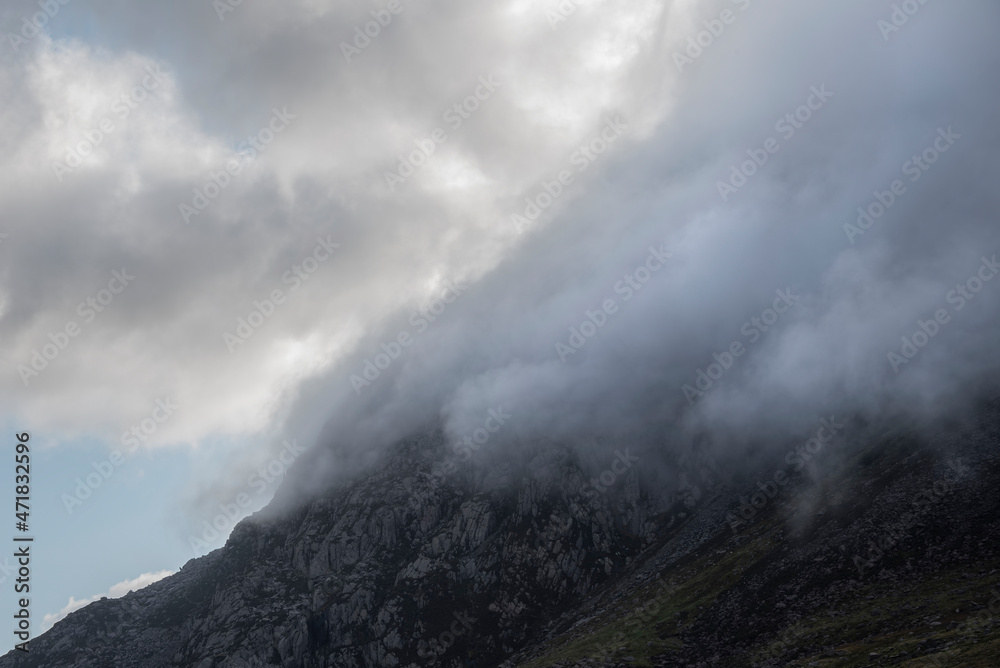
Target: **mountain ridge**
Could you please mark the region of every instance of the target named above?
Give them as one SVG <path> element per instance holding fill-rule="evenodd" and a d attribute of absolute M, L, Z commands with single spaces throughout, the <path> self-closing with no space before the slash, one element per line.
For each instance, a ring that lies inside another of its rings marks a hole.
<path fill-rule="evenodd" d="M 713 480 L 712 488 L 650 489 L 636 469 L 620 465 L 621 476 L 599 493 L 573 449 L 552 442 L 535 446 L 532 456 L 497 466 L 466 466 L 442 478 L 439 466 L 449 449 L 444 433 L 435 429 L 401 441 L 382 464 L 283 515 L 261 512 L 239 523 L 224 547 L 186 563 L 179 573 L 120 599 L 97 601 L 71 614 L 33 642 L 29 656 L 13 652 L 0 659 L 0 667 L 171 666 L 396 667 L 691 666 L 812 665 L 916 665 L 908 659 L 954 651 L 955 639 L 920 644 L 907 616 L 857 621 L 858 610 L 881 609 L 913 587 L 936 587 L 956 572 L 988 589 L 1000 583 L 998 500 L 1000 411 L 995 402 L 970 424 L 950 426 L 929 439 L 901 430 L 872 437 L 871 431 L 849 426 L 822 470 L 805 469 L 750 517 L 743 517 L 767 467 Z M 1000 639 L 987 634 L 974 648 L 1000 658 Z M 896 607 L 933 610 L 935 605 L 907 600 Z M 970 612 L 990 602 L 975 600 L 954 604 Z M 923 512 L 910 508 L 918 494 L 927 494 Z M 851 619 L 853 624 L 824 626 L 827 620 Z M 940 635 L 928 625 L 926 639 Z"/>

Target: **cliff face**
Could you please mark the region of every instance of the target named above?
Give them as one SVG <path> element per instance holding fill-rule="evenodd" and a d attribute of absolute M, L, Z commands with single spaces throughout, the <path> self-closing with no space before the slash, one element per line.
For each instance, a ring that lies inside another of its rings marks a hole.
<path fill-rule="evenodd" d="M 818 468 L 788 468 L 784 456 L 711 489 L 663 496 L 641 489 L 634 469 L 622 463 L 614 485 L 596 489 L 569 452 L 554 445 L 540 447 L 520 464 L 431 475 L 445 448 L 440 432 L 404 440 L 378 470 L 322 494 L 289 516 L 249 518 L 238 526 L 224 548 L 189 562 L 178 574 L 120 599 L 98 601 L 74 613 L 32 643 L 30 656 L 11 652 L 0 660 L 0 668 L 29 666 L 362 667 L 431 667 L 786 666 L 998 666 L 1000 660 L 1000 414 L 996 404 L 973 422 L 950 427 L 929 440 L 903 431 L 867 438 L 845 431 Z M 771 485 L 776 470 L 788 470 L 787 485 Z"/>
<path fill-rule="evenodd" d="M 1000 664 L 1000 411 L 996 403 L 969 423 L 951 425 L 929 437 L 900 430 L 865 438 L 846 438 L 830 445 L 841 452 L 823 462 L 823 474 L 793 473 L 785 486 L 767 484 L 784 465 L 758 470 L 699 508 L 679 530 L 664 532 L 638 567 L 622 575 L 551 625 L 511 661 L 520 668 L 671 667 L 748 667 L 810 666 L 861 668 L 876 666 L 992 668 Z"/>
<path fill-rule="evenodd" d="M 633 474 L 609 493 L 595 491 L 566 451 L 548 448 L 520 467 L 432 476 L 433 464 L 443 454 L 444 438 L 437 432 L 407 440 L 379 470 L 316 499 L 291 516 L 275 519 L 250 518 L 238 525 L 224 548 L 188 563 L 178 574 L 118 600 L 100 600 L 69 616 L 31 644 L 30 656 L 12 653 L 0 660 L 1 666 L 197 666 L 201 668 L 256 666 L 495 666 L 520 646 L 550 616 L 580 601 L 625 566 L 642 545 L 642 535 L 656 532 L 654 518 L 666 505 L 640 495 Z"/>

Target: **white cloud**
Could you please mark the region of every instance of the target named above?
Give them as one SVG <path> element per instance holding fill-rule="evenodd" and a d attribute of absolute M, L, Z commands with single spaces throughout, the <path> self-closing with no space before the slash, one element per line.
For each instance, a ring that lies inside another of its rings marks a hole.
<path fill-rule="evenodd" d="M 636 91 L 627 74 L 656 30 L 660 9 L 650 0 L 633 9 L 602 1 L 573 19 L 578 28 L 552 33 L 543 12 L 532 13 L 530 30 L 497 31 L 490 12 L 467 11 L 468 33 L 455 40 L 446 24 L 419 13 L 401 15 L 355 63 L 346 64 L 331 33 L 349 39 L 357 18 L 332 3 L 302 0 L 311 21 L 246 21 L 254 12 L 193 24 L 247 44 L 304 45 L 321 51 L 302 55 L 292 78 L 274 73 L 279 64 L 252 51 L 216 70 L 217 53 L 199 62 L 196 73 L 145 44 L 100 49 L 75 39 L 41 37 L 0 75 L 0 96 L 13 101 L 0 118 L 0 134 L 10 145 L 0 156 L 0 196 L 12 220 L 1 286 L 0 334 L 6 343 L 0 389 L 18 422 L 44 424 L 52 445 L 86 435 L 118 448 L 121 435 L 151 413 L 157 399 L 168 395 L 181 407 L 143 446 L 196 444 L 228 438 L 243 444 L 281 443 L 273 437 L 305 383 L 345 358 L 388 315 L 436 298 L 438 279 L 478 278 L 497 265 L 519 243 L 508 218 L 612 114 L 622 112 L 633 123 L 663 119 L 663 95 Z M 275 109 L 285 109 L 296 118 L 188 225 L 177 210 L 236 154 L 243 139 L 265 127 Z M 397 156 L 440 125 L 449 136 L 432 163 L 408 180 L 395 198 L 385 192 L 383 172 L 394 167 Z M 424 55 L 406 63 L 406 71 L 384 77 L 379 63 L 416 31 L 424 31 L 456 71 L 438 81 Z M 455 132 L 441 116 L 492 72 L 503 86 Z M 278 288 L 288 300 L 232 355 L 223 338 Z M 285 276 L 327 235 L 342 248 L 293 294 Z M 124 267 L 137 278 L 89 323 L 77 307 L 105 287 L 112 271 Z M 18 376 L 71 320 L 84 330 L 37 376 Z M 113 126 L 74 168 L 68 161 L 103 126 Z M 557 68 L 538 68 L 541 51 L 558 58 Z M 587 57 L 566 57 L 558 44 L 568 43 Z M 594 43 L 578 35 L 587 25 L 599 30 Z M 411 83 L 418 72 L 425 82 L 414 96 Z M 54 162 L 72 167 L 56 176 Z M 190 44 L 194 54 L 212 39 Z M 292 426 L 300 441 L 312 434 Z M 303 29 L 323 39 L 302 40 Z"/>
<path fill-rule="evenodd" d="M 47 630 L 71 613 L 103 598 L 119 598 L 132 591 L 136 591 L 174 574 L 175 571 L 163 570 L 158 572 L 142 574 L 135 578 L 121 582 L 111 586 L 108 592 L 95 595 L 89 598 L 78 600 L 71 596 L 66 606 L 56 613 L 44 615 L 42 627 L 43 632 Z"/>
<path fill-rule="evenodd" d="M 246 5 L 220 22 L 203 1 L 122 4 L 97 0 L 65 9 L 102 25 L 110 52 L 42 37 L 0 72 L 0 194 L 4 212 L 0 331 L 6 365 L 0 388 L 12 421 L 42 425 L 55 442 L 77 436 L 105 440 L 111 448 L 166 395 L 181 406 L 146 444 L 233 445 L 206 467 L 209 512 L 241 493 L 265 448 L 287 436 L 306 443 L 330 420 L 329 442 L 353 444 L 366 427 L 384 437 L 394 410 L 418 424 L 446 412 L 462 434 L 460 411 L 476 426 L 483 406 L 523 404 L 519 413 L 646 424 L 646 416 L 620 413 L 649 400 L 686 411 L 680 388 L 779 286 L 829 293 L 797 321 L 787 320 L 728 376 L 745 405 L 721 388 L 700 405 L 723 414 L 773 415 L 757 405 L 807 385 L 817 390 L 802 414 L 834 401 L 823 390 L 838 381 L 863 406 L 899 391 L 897 379 L 886 379 L 884 353 L 941 297 L 937 288 L 965 274 L 968 248 L 994 249 L 996 159 L 995 90 L 967 83 L 986 79 L 998 51 L 985 27 L 995 23 L 996 8 L 938 7 L 941 22 L 917 22 L 887 47 L 862 0 L 784 9 L 773 16 L 750 2 L 586 2 L 553 31 L 542 7 L 518 1 L 485 6 L 448 0 L 401 13 L 349 64 L 339 48 L 370 10 L 356 4 L 301 0 L 294 6 Z M 877 322 L 861 310 L 834 266 L 847 245 L 841 227 L 945 123 L 968 135 L 863 241 L 858 262 L 871 269 L 868 287 L 902 309 L 879 309 Z M 679 259 L 568 365 L 553 364 L 553 346 L 657 242 L 670 242 Z M 715 183 L 772 133 L 775 120 L 823 82 L 838 96 L 724 206 Z M 464 280 L 471 288 L 364 396 L 355 395 L 348 378 L 409 324 L 407 315 L 431 301 L 443 280 Z M 58 183 L 50 166 L 157 62 L 168 74 L 160 88 L 131 112 L 85 164 Z M 296 118 L 189 226 L 177 210 L 278 107 Z M 504 84 L 396 192 L 388 193 L 383 174 L 443 122 L 442 114 L 492 73 Z M 136 281 L 26 388 L 16 372 L 106 283 L 112 269 L 133 271 Z M 680 76 L 671 57 L 726 7 L 754 5 L 709 46 Z M 573 169 L 574 181 L 527 234 L 517 235 L 510 218 L 563 169 Z M 583 172 L 570 157 L 619 112 L 630 126 L 628 134 Z M 288 298 L 233 355 L 222 338 L 277 288 Z M 992 359 L 990 343 L 961 345 L 959 323 L 923 359 L 946 356 L 953 370 L 971 368 L 962 357 Z M 342 246 L 296 293 L 282 277 L 307 256 L 321 235 Z M 975 335 L 995 312 L 996 298 L 984 295 L 965 321 Z M 879 234 L 893 251 L 880 258 L 873 251 Z"/>

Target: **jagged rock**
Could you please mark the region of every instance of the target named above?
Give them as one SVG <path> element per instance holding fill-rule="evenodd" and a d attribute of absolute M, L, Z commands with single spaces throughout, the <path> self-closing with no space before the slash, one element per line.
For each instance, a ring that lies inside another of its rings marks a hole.
<path fill-rule="evenodd" d="M 933 449 L 905 436 L 844 443 L 838 466 L 817 477 L 803 475 L 738 530 L 731 523 L 742 502 L 756 491 L 757 474 L 694 493 L 689 485 L 673 493 L 645 487 L 631 473 L 604 494 L 587 487 L 588 476 L 569 450 L 549 443 L 517 465 L 462 469 L 441 481 L 433 472 L 446 447 L 440 431 L 408 438 L 374 471 L 333 488 L 286 514 L 260 513 L 240 523 L 223 548 L 187 563 L 178 574 L 119 599 L 97 601 L 73 613 L 31 644 L 32 654 L 7 653 L 0 667 L 82 668 L 188 666 L 215 668 L 279 666 L 286 668 L 510 668 L 535 660 L 539 666 L 607 668 L 644 662 L 657 666 L 778 666 L 854 655 L 878 666 L 900 665 L 916 658 L 959 652 L 969 642 L 982 657 L 1000 658 L 1000 640 L 957 632 L 975 611 L 995 612 L 986 591 L 1000 580 L 1000 437 L 1000 409 L 995 407 L 980 424 L 937 435 Z M 595 646 L 595 632 L 613 628 L 628 614 L 647 635 L 612 635 Z M 942 493 L 925 510 L 913 513 L 913 500 L 937 484 Z M 894 531 L 899 534 L 881 554 L 864 552 L 870 543 Z M 945 605 L 921 590 L 925 582 L 957 599 Z M 705 580 L 682 595 L 672 578 L 700 578 Z M 579 659 L 545 659 L 570 647 Z M 969 468 L 960 480 L 941 486 L 953 470 Z M 668 602 L 656 617 L 646 606 Z"/>
<path fill-rule="evenodd" d="M 379 471 L 334 489 L 287 517 L 254 516 L 238 524 L 224 548 L 188 563 L 178 574 L 118 600 L 101 600 L 73 614 L 33 642 L 30 656 L 6 655 L 0 665 L 60 667 L 191 666 L 221 668 L 252 666 L 340 667 L 453 666 L 454 657 L 474 653 L 498 664 L 512 648 L 523 645 L 541 620 L 579 601 L 607 578 L 638 545 L 628 529 L 657 510 L 662 502 L 642 498 L 633 486 L 628 493 L 629 513 L 612 506 L 613 496 L 583 494 L 583 475 L 567 450 L 547 448 L 518 469 L 510 468 L 506 486 L 471 469 L 440 482 L 431 475 L 434 454 L 444 454 L 444 436 L 436 432 L 405 441 Z M 95 633 L 102 628 L 114 629 L 115 637 Z"/>

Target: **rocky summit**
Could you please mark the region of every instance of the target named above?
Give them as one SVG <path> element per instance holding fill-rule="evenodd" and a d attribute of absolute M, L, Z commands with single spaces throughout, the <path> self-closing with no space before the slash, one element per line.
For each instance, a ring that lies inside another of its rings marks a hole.
<path fill-rule="evenodd" d="M 595 475 L 570 448 L 554 443 L 535 444 L 519 461 L 441 471 L 448 445 L 442 431 L 432 429 L 400 442 L 368 473 L 335 485 L 291 511 L 258 513 L 238 524 L 224 547 L 186 564 L 177 574 L 119 599 L 101 599 L 68 616 L 32 643 L 30 653 L 12 652 L 0 659 L 0 668 L 136 667 L 446 668 L 589 668 L 631 666 L 1000 666 L 1000 408 L 995 401 L 971 418 L 928 431 L 847 427 L 825 446 L 756 459 L 760 464 L 738 470 L 689 462 L 692 474 L 657 485 L 646 480 L 620 443 L 610 479 Z"/>

